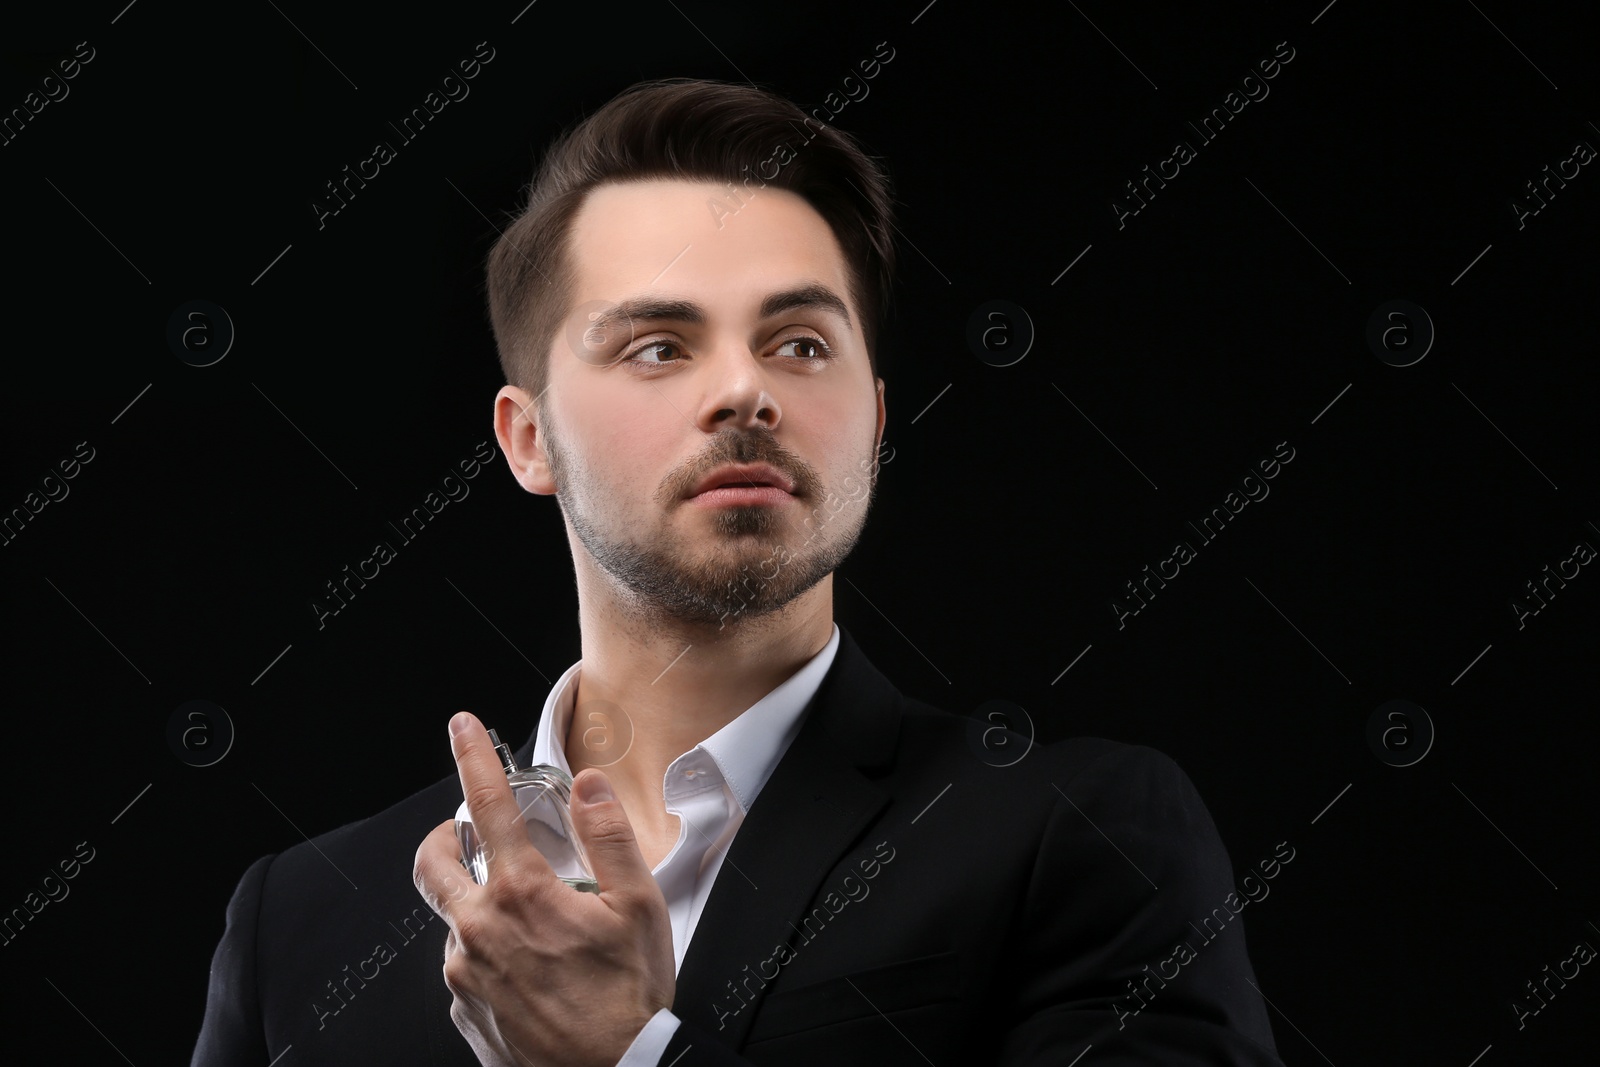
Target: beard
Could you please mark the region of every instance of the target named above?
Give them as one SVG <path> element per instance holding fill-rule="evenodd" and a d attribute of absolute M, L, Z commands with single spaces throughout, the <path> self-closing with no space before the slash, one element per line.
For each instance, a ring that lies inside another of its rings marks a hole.
<path fill-rule="evenodd" d="M 591 508 L 586 495 L 573 487 L 596 484 L 563 449 L 547 412 L 541 419 L 558 502 L 577 539 L 646 614 L 721 629 L 737 621 L 770 615 L 819 583 L 845 560 L 858 541 L 877 486 L 875 463 L 863 507 L 836 515 L 823 506 L 803 546 L 786 546 L 782 537 L 787 520 L 775 508 L 757 505 L 716 507 L 710 514 L 712 529 L 703 552 L 692 554 L 689 547 L 663 537 L 641 542 L 625 536 L 628 521 L 603 505 Z M 782 447 L 765 427 L 748 432 L 719 430 L 704 455 L 667 477 L 655 495 L 656 504 L 665 509 L 685 505 L 685 493 L 708 472 L 727 463 L 767 463 L 793 478 L 795 499 L 817 509 L 828 495 L 816 469 Z"/>

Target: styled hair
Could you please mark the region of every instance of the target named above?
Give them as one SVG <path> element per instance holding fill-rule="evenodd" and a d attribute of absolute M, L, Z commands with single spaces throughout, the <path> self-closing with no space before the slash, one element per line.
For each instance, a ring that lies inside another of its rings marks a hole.
<path fill-rule="evenodd" d="M 557 137 L 544 156 L 528 188 L 527 202 L 488 252 L 486 266 L 488 307 L 505 380 L 539 398 L 548 384 L 548 355 L 572 303 L 574 279 L 569 247 L 571 225 L 590 190 L 602 184 L 664 179 L 704 181 L 728 187 L 721 198 L 731 211 L 766 187 L 786 189 L 804 198 L 828 223 L 846 258 L 852 300 L 860 315 L 872 373 L 878 376 L 880 339 L 890 312 L 894 264 L 892 189 L 888 175 L 851 135 L 811 118 L 790 100 L 754 86 L 701 79 L 671 78 L 639 82 Z"/>

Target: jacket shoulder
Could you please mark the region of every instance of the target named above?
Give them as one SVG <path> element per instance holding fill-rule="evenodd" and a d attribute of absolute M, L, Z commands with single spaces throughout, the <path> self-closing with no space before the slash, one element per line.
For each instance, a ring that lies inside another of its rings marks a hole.
<path fill-rule="evenodd" d="M 1036 725 L 1019 707 L 1001 708 L 981 716 L 958 714 L 916 698 L 902 696 L 900 705 L 902 741 L 911 746 L 963 747 L 976 762 L 995 767 L 1022 767 L 1027 764 L 1055 780 L 1091 773 L 1093 780 L 1142 781 L 1149 785 L 1161 780 L 1172 786 L 1189 780 L 1173 758 L 1155 748 L 1092 735 L 1075 736 L 1042 743 L 1036 739 Z"/>
<path fill-rule="evenodd" d="M 347 901 L 353 905 L 359 892 L 363 912 L 379 905 L 386 920 L 411 914 L 414 905 L 427 910 L 413 883 L 412 872 L 417 846 L 440 822 L 453 817 L 461 799 L 459 781 L 449 776 L 376 813 L 292 845 L 274 857 L 262 877 L 260 893 L 260 924 L 263 931 L 292 928 L 302 937 L 324 927 L 331 936 L 346 911 L 337 902 Z"/>

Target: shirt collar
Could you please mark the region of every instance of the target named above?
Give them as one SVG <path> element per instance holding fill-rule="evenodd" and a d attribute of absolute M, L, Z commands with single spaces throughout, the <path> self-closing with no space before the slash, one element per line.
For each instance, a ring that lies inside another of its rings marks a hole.
<path fill-rule="evenodd" d="M 835 622 L 827 644 L 798 671 L 689 752 L 680 755 L 674 764 L 698 750 L 704 750 L 715 762 L 736 801 L 747 814 L 799 727 L 803 714 L 833 662 L 840 642 L 840 630 Z M 554 765 L 571 774 L 561 739 L 565 739 L 573 710 L 574 686 L 581 667 L 581 659 L 569 667 L 554 684 L 544 704 L 530 762 Z"/>

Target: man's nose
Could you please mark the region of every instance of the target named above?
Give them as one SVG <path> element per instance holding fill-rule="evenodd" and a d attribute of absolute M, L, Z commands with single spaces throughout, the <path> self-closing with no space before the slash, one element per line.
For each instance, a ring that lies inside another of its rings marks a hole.
<path fill-rule="evenodd" d="M 749 430 L 759 425 L 771 430 L 776 428 L 781 418 L 781 409 L 770 388 L 767 371 L 760 361 L 760 354 L 740 345 L 729 345 L 712 360 L 710 380 L 701 413 L 701 428 L 707 432 L 730 428 Z"/>

